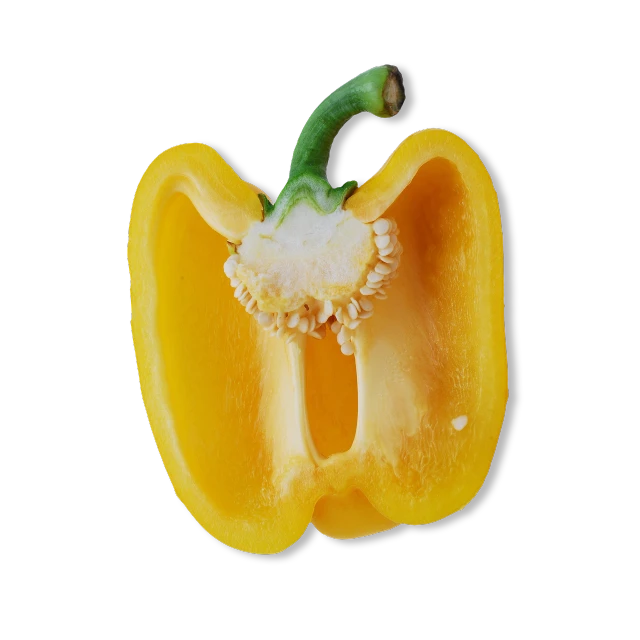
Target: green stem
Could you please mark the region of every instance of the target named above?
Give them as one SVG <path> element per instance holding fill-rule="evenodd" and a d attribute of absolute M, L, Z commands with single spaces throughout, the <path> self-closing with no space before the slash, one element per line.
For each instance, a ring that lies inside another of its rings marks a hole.
<path fill-rule="evenodd" d="M 316 209 L 321 215 L 335 211 L 356 188 L 358 183 L 351 181 L 336 190 L 328 184 L 326 172 L 332 144 L 339 131 L 351 117 L 365 111 L 380 117 L 391 117 L 398 113 L 405 99 L 402 77 L 396 66 L 386 65 L 374 68 L 356 77 L 335 91 L 318 106 L 307 122 L 298 140 L 292 159 L 289 181 L 273 206 L 263 195 L 262 200 L 266 216 L 275 215 L 280 223 L 296 203 L 305 201 Z"/>

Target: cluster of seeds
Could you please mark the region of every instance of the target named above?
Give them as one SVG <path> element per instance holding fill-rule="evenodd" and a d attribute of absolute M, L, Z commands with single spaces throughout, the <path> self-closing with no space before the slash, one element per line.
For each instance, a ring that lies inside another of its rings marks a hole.
<path fill-rule="evenodd" d="M 367 275 L 366 281 L 356 294 L 347 300 L 335 301 L 328 300 L 324 301 L 312 300 L 294 311 L 274 313 L 261 310 L 247 288 L 236 276 L 236 271 L 240 258 L 238 254 L 232 254 L 224 264 L 224 271 L 234 289 L 234 295 L 243 306 L 247 312 L 254 316 L 259 324 L 272 335 L 285 339 L 288 344 L 300 334 L 305 334 L 318 339 L 325 337 L 328 327 L 336 336 L 343 355 L 352 355 L 354 351 L 354 337 L 355 331 L 362 321 L 374 315 L 372 298 L 383 300 L 387 298 L 386 289 L 397 276 L 397 271 L 403 249 L 397 238 L 399 232 L 395 221 L 387 218 L 380 218 L 373 223 L 377 252 L 376 263 Z"/>

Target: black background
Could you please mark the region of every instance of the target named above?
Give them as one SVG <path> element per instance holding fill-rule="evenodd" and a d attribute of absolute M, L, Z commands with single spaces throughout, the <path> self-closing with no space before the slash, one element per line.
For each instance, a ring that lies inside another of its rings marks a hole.
<path fill-rule="evenodd" d="M 407 135 L 409 128 L 422 128 L 427 120 L 462 137 L 478 154 L 492 178 L 499 200 L 503 226 L 505 258 L 505 313 L 510 396 L 500 439 L 489 475 L 477 496 L 465 509 L 437 523 L 416 527 L 402 525 L 391 531 L 356 540 L 338 541 L 320 535 L 311 524 L 300 540 L 277 557 L 291 558 L 321 551 L 352 554 L 441 551 L 495 551 L 495 547 L 522 537 L 536 502 L 527 492 L 530 475 L 530 442 L 536 426 L 532 404 L 526 405 L 520 394 L 527 373 L 522 355 L 527 335 L 535 321 L 535 310 L 528 301 L 532 278 L 524 248 L 534 230 L 526 223 L 530 216 L 529 151 L 534 145 L 525 114 L 518 103 L 492 102 L 490 96 L 470 96 L 461 104 L 459 92 L 454 103 L 431 88 L 432 69 L 426 64 L 390 55 L 371 62 L 391 62 L 402 72 L 407 99 L 399 115 L 385 120 L 364 113 L 350 120 L 334 141 L 328 171 L 329 182 L 335 187 L 343 183 L 345 176 L 356 176 L 361 184 L 372 166 L 392 149 L 392 137 Z M 284 72 L 276 65 L 246 73 L 231 69 L 217 78 L 207 96 L 206 120 L 164 120 L 168 126 L 187 127 L 182 133 L 199 133 L 243 179 L 258 186 L 276 199 L 281 177 L 287 175 L 288 137 L 296 135 L 296 124 L 312 107 L 313 96 L 325 95 L 347 71 L 357 71 L 362 60 L 346 60 L 339 65 L 331 64 Z M 132 461 L 132 480 L 127 490 L 126 504 L 132 511 L 127 533 L 131 544 L 162 549 L 163 555 L 195 549 L 218 558 L 247 555 L 223 545 L 195 524 L 181 504 L 168 504 L 166 479 L 161 478 L 157 459 L 152 458 L 152 443 L 144 438 L 142 409 L 135 407 L 135 370 L 125 368 L 123 353 L 123 381 L 120 400 Z M 123 184 L 135 184 L 137 171 L 162 144 L 176 143 L 175 131 L 133 132 L 122 155 Z M 127 274 L 121 272 L 122 297 L 128 285 Z M 123 205 L 118 222 L 127 223 L 127 213 Z"/>

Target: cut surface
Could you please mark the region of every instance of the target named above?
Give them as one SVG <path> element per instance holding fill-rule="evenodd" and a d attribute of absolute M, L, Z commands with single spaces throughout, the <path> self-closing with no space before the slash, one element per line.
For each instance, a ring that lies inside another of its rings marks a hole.
<path fill-rule="evenodd" d="M 340 538 L 361 535 L 402 523 L 426 523 L 445 516 L 465 505 L 479 489 L 490 465 L 503 418 L 507 392 L 503 313 L 501 230 L 497 201 L 488 174 L 473 151 L 452 133 L 427 131 L 407 139 L 381 171 L 346 203 L 353 216 L 369 225 L 382 214 L 397 219 L 404 247 L 403 264 L 386 300 L 376 302 L 376 313 L 355 332 L 355 362 L 342 357 L 333 341 L 314 341 L 302 335 L 289 345 L 268 335 L 234 298 L 221 267 L 227 257 L 225 240 L 206 224 L 184 184 L 207 184 L 211 171 L 205 159 L 187 169 L 187 179 L 176 180 L 175 168 L 153 164 L 137 192 L 132 218 L 129 257 L 132 276 L 133 333 L 144 399 L 158 447 L 178 495 L 202 525 L 220 540 L 237 548 L 265 553 L 283 550 L 301 536 L 311 518 L 320 530 Z"/>

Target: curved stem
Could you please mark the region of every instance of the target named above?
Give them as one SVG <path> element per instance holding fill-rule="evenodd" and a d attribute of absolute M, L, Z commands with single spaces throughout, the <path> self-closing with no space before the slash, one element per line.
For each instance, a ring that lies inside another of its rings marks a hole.
<path fill-rule="evenodd" d="M 380 117 L 391 117 L 398 113 L 404 101 L 405 97 L 401 74 L 395 66 L 385 65 L 370 70 L 356 77 L 335 91 L 318 106 L 305 125 L 294 150 L 288 182 L 275 203 L 271 204 L 263 194 L 259 194 L 265 218 L 273 216 L 279 226 L 297 203 L 304 202 L 310 205 L 321 215 L 331 213 L 341 206 L 357 187 L 356 181 L 350 181 L 335 190 L 327 181 L 326 170 L 332 144 L 338 132 L 351 117 L 365 111 Z"/>
<path fill-rule="evenodd" d="M 348 82 L 335 91 L 318 106 L 307 122 L 299 138 L 293 155 L 290 172 L 290 180 L 304 173 L 313 174 L 326 180 L 326 171 L 332 143 L 339 131 L 351 117 L 365 111 L 380 117 L 391 117 L 399 112 L 405 98 L 402 77 L 396 66 L 385 65 L 371 69 Z"/>

